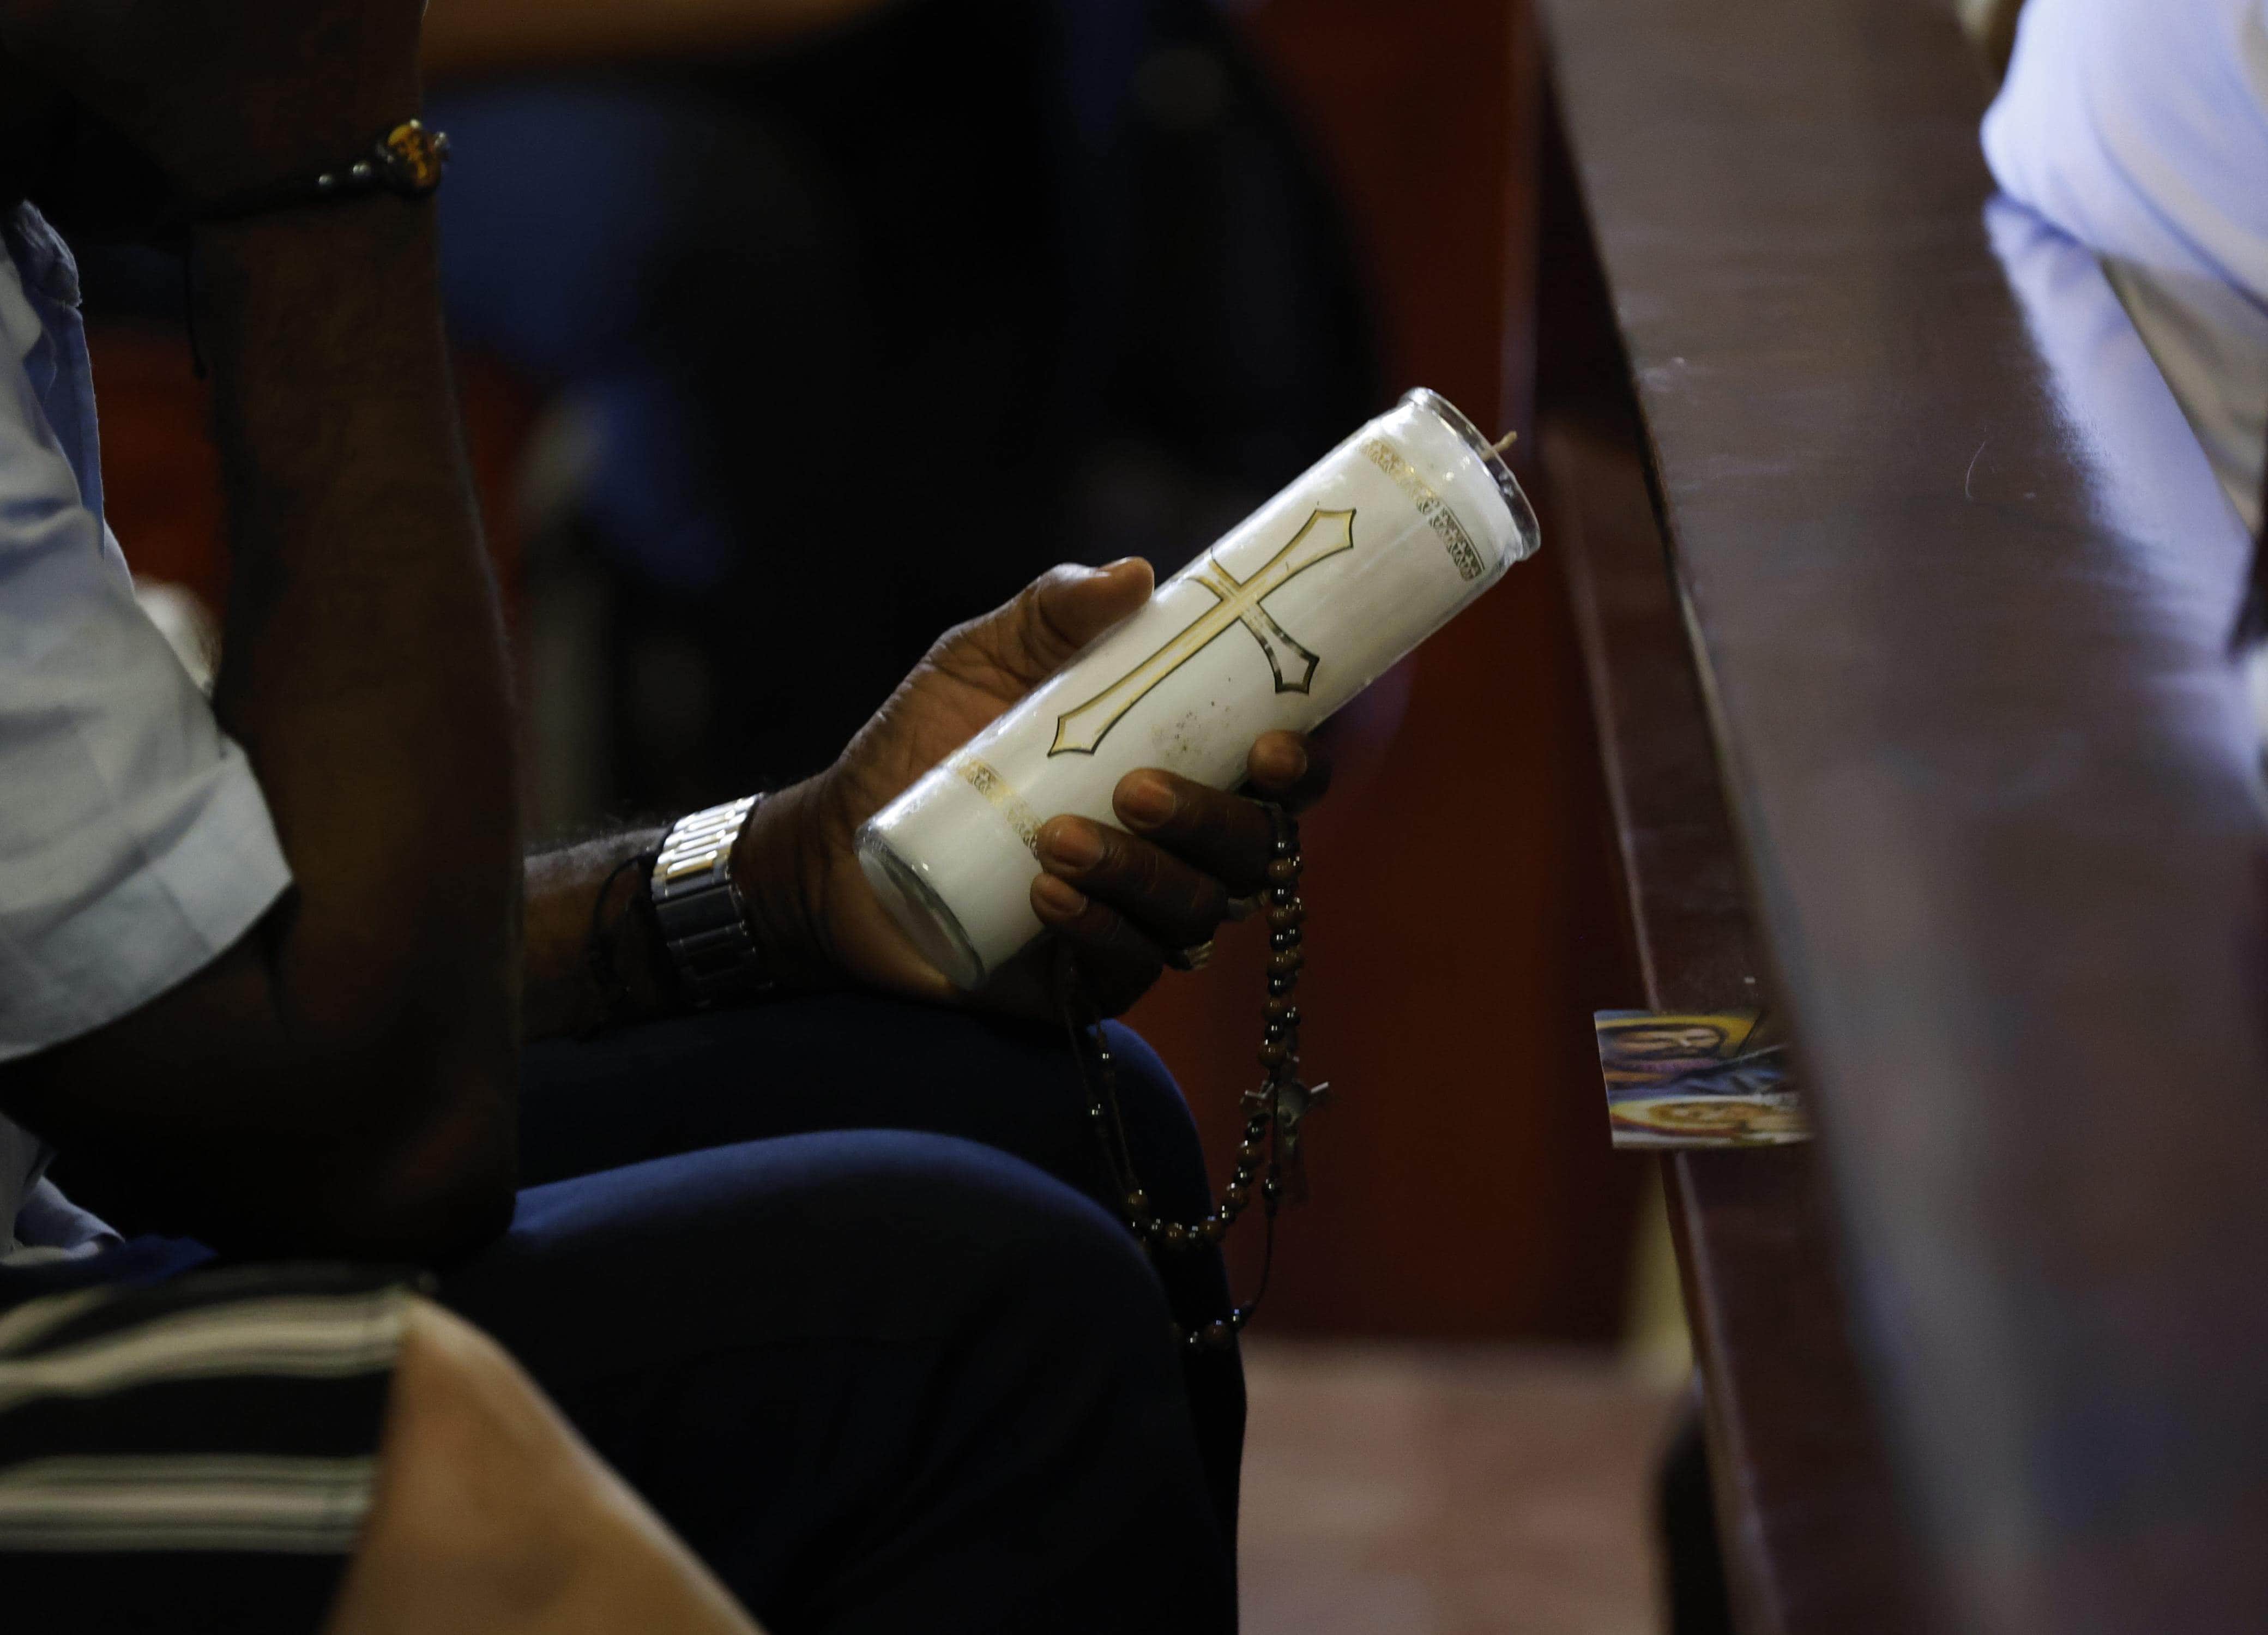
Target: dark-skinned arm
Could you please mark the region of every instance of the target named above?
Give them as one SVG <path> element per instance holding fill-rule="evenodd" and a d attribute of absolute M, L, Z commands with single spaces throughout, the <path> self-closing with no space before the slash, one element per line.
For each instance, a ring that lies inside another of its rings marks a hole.
<path fill-rule="evenodd" d="M 492 1235 L 509 1214 L 513 1175 L 519 852 L 504 667 L 494 594 L 477 535 L 441 334 L 431 206 L 385 197 L 199 231 L 200 330 L 210 363 L 229 504 L 232 589 L 215 709 L 256 770 L 296 885 L 248 938 L 196 976 L 126 1019 L 0 1072 L 0 1108 L 131 1184 L 166 1226 L 240 1250 L 445 1259 Z"/>
<path fill-rule="evenodd" d="M 496 1231 L 511 1208 L 522 896 L 501 642 L 460 454 L 435 288 L 431 207 L 382 198 L 199 230 L 195 248 L 229 499 L 233 586 L 217 709 L 259 775 L 297 886 L 250 936 L 191 979 L 121 1020 L 0 1070 L 0 1109 L 135 1187 L 158 1223 L 241 1251 L 447 1258 Z M 418 0 L 0 0 L 4 44 L 153 157 L 191 203 L 328 167 L 416 107 Z M 858 824 L 1150 594 L 1148 568 L 1126 562 L 1105 570 L 1057 569 L 1004 608 L 946 636 L 828 771 L 764 804 L 735 849 L 734 870 L 754 918 L 794 985 L 855 983 L 941 1001 L 955 997 L 891 924 L 860 876 L 850 842 Z M 1269 820 L 1251 801 L 1139 773 L 1120 786 L 1122 828 L 1062 818 L 1047 827 L 1035 910 L 1079 950 L 1104 1005 L 1122 1005 L 1154 979 L 1165 950 L 1204 939 L 1265 865 Z M 571 1029 L 608 1013 L 652 1013 L 668 1004 L 666 957 L 622 895 L 600 904 L 600 884 L 649 837 L 630 836 L 534 863 L 526 920 L 533 1032 Z M 1320 781 L 1301 744 L 1281 736 L 1255 748 L 1256 790 L 1300 799 Z M 594 984 L 587 953 L 594 909 L 602 925 L 622 920 L 615 976 Z M 633 995 L 627 1008 L 604 1004 L 616 979 Z"/>
<path fill-rule="evenodd" d="M 758 808 L 733 851 L 734 880 L 774 969 L 789 989 L 854 985 L 926 1000 L 1037 1013 L 1049 1004 L 1052 948 L 1042 944 L 979 996 L 961 996 L 920 958 L 874 897 L 856 860 L 852 839 L 859 824 L 1146 600 L 1152 586 L 1147 564 L 1132 559 L 1104 569 L 1056 568 L 1005 605 L 945 635 L 825 772 L 772 796 Z M 1114 792 L 1115 825 L 1062 815 L 1043 825 L 1032 907 L 1056 942 L 1074 947 L 1092 998 L 1115 1014 L 1157 980 L 1167 954 L 1211 938 L 1233 899 L 1261 889 L 1274 837 L 1273 821 L 1255 800 L 1152 770 L 1129 773 Z M 635 907 L 642 875 L 621 865 L 659 844 L 662 830 L 644 828 L 532 859 L 526 924 L 528 1035 L 564 1034 L 667 1013 L 681 1003 L 652 915 Z M 1247 793 L 1300 808 L 1322 795 L 1329 770 L 1304 738 L 1274 732 L 1256 741 L 1248 758 Z M 590 957 L 594 924 L 607 970 L 602 977 Z"/>

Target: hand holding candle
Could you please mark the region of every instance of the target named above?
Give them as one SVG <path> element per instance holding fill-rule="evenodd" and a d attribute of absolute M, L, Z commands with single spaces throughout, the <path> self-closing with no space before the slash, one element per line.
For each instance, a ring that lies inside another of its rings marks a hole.
<path fill-rule="evenodd" d="M 1136 768 L 1163 769 L 1181 788 L 1221 790 L 1245 777 L 1249 747 L 1270 731 L 1304 732 L 1320 724 L 1537 547 L 1535 519 L 1499 453 L 1443 399 L 1421 390 L 1363 428 L 1169 581 L 1146 605 L 895 799 L 859 836 L 859 858 L 875 891 L 927 961 L 964 990 L 978 987 L 1049 924 L 1062 926 L 1076 904 L 1049 880 L 1101 843 L 1089 829 L 1046 820 L 1059 813 L 1101 821 L 1121 813 Z"/>
<path fill-rule="evenodd" d="M 862 822 L 1029 692 L 1079 650 L 1144 607 L 1152 592 L 1150 568 L 1138 558 L 1099 570 L 1070 566 L 1053 570 L 1005 606 L 945 636 L 827 772 L 774 796 L 757 811 L 734 854 L 734 877 L 758 930 L 791 979 L 807 985 L 856 983 L 932 998 L 954 998 L 958 991 L 917 951 L 867 885 L 855 856 L 852 836 Z M 1084 816 L 1038 826 L 1049 840 L 1089 831 L 1101 843 L 1092 863 L 1053 863 L 1058 884 L 1069 882 L 1079 905 L 1047 922 L 1078 948 L 1094 998 L 1109 1012 L 1124 1008 L 1156 979 L 1167 950 L 1209 937 L 1229 898 L 1255 889 L 1265 869 L 1273 829 L 1255 800 L 1164 775 L 1159 785 L 1174 809 L 1152 819 L 1135 792 L 1148 787 L 1151 773 L 1124 778 L 1128 800 L 1098 822 Z M 1272 732 L 1252 748 L 1250 794 L 1302 808 L 1329 781 L 1324 760 L 1298 734 Z M 1046 997 L 1036 968 L 1027 984 L 997 981 L 987 989 L 985 1004 L 1039 1011 Z"/>
<path fill-rule="evenodd" d="M 1072 942 L 1106 1009 L 1131 1003 L 1172 951 L 1209 939 L 1230 902 L 1259 886 L 1274 830 L 1258 799 L 1299 806 L 1319 793 L 1325 776 L 1303 737 L 1536 548 L 1534 518 L 1498 450 L 1434 394 L 1418 392 L 1355 434 L 1154 594 L 1145 563 L 1053 570 L 1009 604 L 945 636 L 828 770 L 760 806 L 734 854 L 735 881 L 788 976 L 816 983 L 843 980 L 939 998 L 983 987 L 998 1000 L 1019 954 L 1045 928 Z"/>

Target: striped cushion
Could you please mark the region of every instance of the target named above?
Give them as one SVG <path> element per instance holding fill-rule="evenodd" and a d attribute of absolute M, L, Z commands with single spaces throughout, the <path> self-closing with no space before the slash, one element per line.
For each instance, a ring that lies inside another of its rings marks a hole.
<path fill-rule="evenodd" d="M 394 1272 L 307 1264 L 248 1267 L 199 1273 L 146 1289 L 99 1288 L 36 1300 L 0 1314 L 0 1626 L 42 1628 L 15 1617 L 36 1605 L 62 1629 L 317 1628 L 369 1506 L 387 1396 L 409 1292 Z"/>

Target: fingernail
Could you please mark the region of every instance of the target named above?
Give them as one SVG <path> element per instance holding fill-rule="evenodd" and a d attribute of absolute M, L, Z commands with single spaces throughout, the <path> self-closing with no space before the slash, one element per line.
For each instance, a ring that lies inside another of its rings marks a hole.
<path fill-rule="evenodd" d="M 1138 777 L 1130 781 L 1120 791 L 1116 804 L 1118 813 L 1130 823 L 1141 828 L 1154 828 L 1173 817 L 1178 805 L 1170 789 L 1162 780 L 1152 777 Z"/>
<path fill-rule="evenodd" d="M 1042 874 L 1035 880 L 1031 890 L 1035 909 L 1042 917 L 1061 920 L 1075 918 L 1087 909 L 1088 899 L 1069 884 L 1051 875 Z"/>
<path fill-rule="evenodd" d="M 1102 842 L 1092 825 L 1079 821 L 1066 821 L 1051 826 L 1043 836 L 1042 843 L 1046 860 L 1076 872 L 1083 872 L 1101 858 Z"/>
<path fill-rule="evenodd" d="M 1269 758 L 1284 768 L 1270 775 L 1275 782 L 1286 784 L 1296 782 L 1308 769 L 1308 757 L 1304 748 L 1293 746 L 1277 752 Z"/>

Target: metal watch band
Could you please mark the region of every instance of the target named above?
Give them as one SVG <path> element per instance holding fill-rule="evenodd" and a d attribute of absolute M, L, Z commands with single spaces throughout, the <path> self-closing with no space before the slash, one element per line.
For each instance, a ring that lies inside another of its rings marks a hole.
<path fill-rule="evenodd" d="M 677 974 L 698 1007 L 759 996 L 777 985 L 731 876 L 731 854 L 743 827 L 763 797 L 756 794 L 681 817 L 667 832 L 652 872 L 650 890 L 659 926 Z"/>

